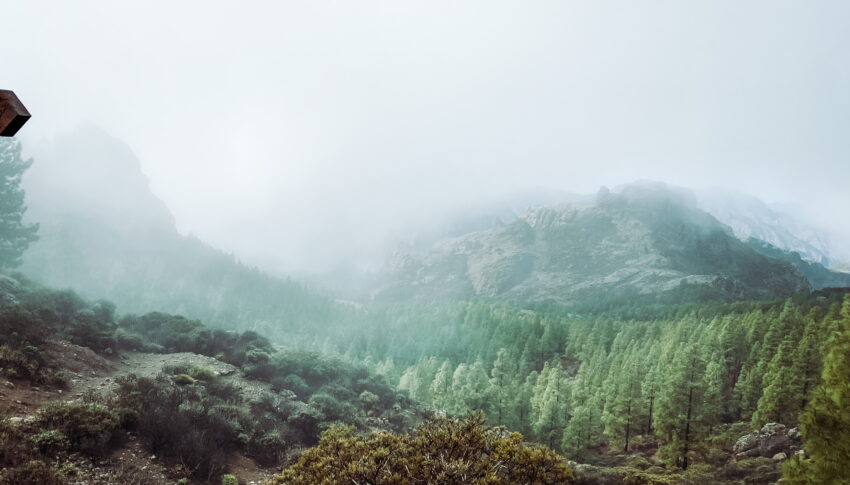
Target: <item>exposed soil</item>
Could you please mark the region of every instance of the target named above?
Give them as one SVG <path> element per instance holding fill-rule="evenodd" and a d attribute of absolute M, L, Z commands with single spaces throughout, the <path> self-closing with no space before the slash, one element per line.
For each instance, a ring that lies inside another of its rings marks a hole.
<path fill-rule="evenodd" d="M 89 349 L 64 342 L 52 342 L 46 345 L 46 353 L 48 360 L 56 363 L 66 370 L 68 379 L 66 387 L 45 386 L 0 378 L 0 416 L 8 416 L 12 422 L 29 420 L 40 407 L 52 402 L 81 400 L 85 395 L 94 394 L 105 396 L 116 388 L 115 378 L 132 374 L 145 377 L 152 377 L 162 372 L 163 367 L 185 364 L 207 367 L 227 381 L 240 387 L 246 399 L 254 399 L 270 389 L 267 384 L 245 379 L 237 367 L 206 356 L 190 353 L 156 354 L 129 352 L 108 359 L 96 354 Z M 130 476 L 134 476 L 132 483 L 149 485 L 160 484 L 176 484 L 179 477 L 171 477 L 172 473 L 159 461 L 144 450 L 140 443 L 132 438 L 123 447 L 117 450 L 107 459 L 93 466 L 82 462 L 78 464 L 81 475 L 79 484 L 127 484 Z M 231 473 L 243 483 L 249 485 L 261 484 L 271 478 L 277 471 L 261 468 L 248 458 L 240 455 L 234 455 L 231 460 Z"/>

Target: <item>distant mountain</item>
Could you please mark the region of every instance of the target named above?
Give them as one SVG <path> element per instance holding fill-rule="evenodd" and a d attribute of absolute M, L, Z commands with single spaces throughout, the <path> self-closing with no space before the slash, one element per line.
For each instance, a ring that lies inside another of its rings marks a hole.
<path fill-rule="evenodd" d="M 155 310 L 183 314 L 218 327 L 259 330 L 271 335 L 283 326 L 304 327 L 323 324 L 331 318 L 336 307 L 326 298 L 290 280 L 275 278 L 239 263 L 233 256 L 220 252 L 194 237 L 184 237 L 177 232 L 174 219 L 164 203 L 151 192 L 138 160 L 127 145 L 89 124 L 55 139 L 52 143 L 34 147 L 34 164 L 23 180 L 29 207 L 26 218 L 40 223 L 40 240 L 26 252 L 21 272 L 47 285 L 72 288 L 88 298 L 106 298 L 116 302 L 120 311 L 141 313 Z"/>
<path fill-rule="evenodd" d="M 834 234 L 786 211 L 779 207 L 769 205 L 755 197 L 731 191 L 718 189 L 697 191 L 697 195 L 699 207 L 730 227 L 738 237 L 744 240 L 751 238 L 757 239 L 784 250 L 798 253 L 802 259 L 838 269 L 850 258 L 850 246 Z"/>
<path fill-rule="evenodd" d="M 734 236 L 730 230 L 709 214 L 699 209 L 693 193 L 658 183 L 640 183 L 624 186 L 617 194 L 602 188 L 593 203 L 532 209 L 523 217 L 509 224 L 438 241 L 427 251 L 399 252 L 390 260 L 382 287 L 375 293 L 377 299 L 479 297 L 531 303 L 575 304 L 588 299 L 666 298 L 672 301 L 699 299 L 739 300 L 743 299 L 785 297 L 809 288 L 807 281 L 789 262 L 764 256 Z"/>
<path fill-rule="evenodd" d="M 799 253 L 778 248 L 770 244 L 755 238 L 749 238 L 746 242 L 749 247 L 766 256 L 788 262 L 796 268 L 800 273 L 806 277 L 813 289 L 833 288 L 844 287 L 850 287 L 850 274 L 843 272 L 830 270 L 819 263 L 805 260 L 801 257 Z"/>

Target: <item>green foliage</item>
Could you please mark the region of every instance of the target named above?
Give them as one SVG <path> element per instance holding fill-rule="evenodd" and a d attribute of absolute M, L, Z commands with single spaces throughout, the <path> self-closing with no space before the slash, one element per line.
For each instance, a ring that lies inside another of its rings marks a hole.
<path fill-rule="evenodd" d="M 54 455 L 66 452 L 73 446 L 65 433 L 57 429 L 50 429 L 36 434 L 30 437 L 30 438 L 40 452 L 46 455 Z"/>
<path fill-rule="evenodd" d="M 490 424 L 509 426 L 578 460 L 593 461 L 601 450 L 621 450 L 647 435 L 661 448 L 656 458 L 666 464 L 686 468 L 695 463 L 711 463 L 719 467 L 732 447 L 718 448 L 715 436 L 728 423 L 778 421 L 791 427 L 820 379 L 819 370 L 827 336 L 840 321 L 840 303 L 845 293 L 829 290 L 780 302 L 751 302 L 728 304 L 679 305 L 605 314 L 574 314 L 554 308 L 534 312 L 479 302 L 468 302 L 375 306 L 363 311 L 362 320 L 327 334 L 315 347 L 335 351 L 352 361 L 360 362 L 436 410 L 456 415 L 472 410 L 486 411 Z"/>
<path fill-rule="evenodd" d="M 221 485 L 239 485 L 237 479 L 234 475 L 226 474 L 221 476 Z"/>
<path fill-rule="evenodd" d="M 23 217 L 26 210 L 24 203 L 24 192 L 20 185 L 22 174 L 32 165 L 32 160 L 24 160 L 21 156 L 21 143 L 14 139 L 0 139 L 0 268 L 13 268 L 21 265 L 21 256 L 31 243 L 37 239 L 38 224 L 24 224 Z"/>
<path fill-rule="evenodd" d="M 369 483 L 377 485 L 400 485 L 406 483 L 426 483 L 434 485 L 457 485 L 468 484 L 510 485 L 518 483 L 531 483 L 540 485 L 573 483 L 573 473 L 563 459 L 547 448 L 525 445 L 519 433 L 508 434 L 501 430 L 486 427 L 482 416 L 474 415 L 466 419 L 435 418 L 419 427 L 412 435 L 396 435 L 385 432 L 377 432 L 363 438 L 357 437 L 351 428 L 334 427 L 324 433 L 317 447 L 305 451 L 293 465 L 283 471 L 272 483 L 280 485 L 327 485 L 343 483 Z"/>
<path fill-rule="evenodd" d="M 228 455 L 241 447 L 240 435 L 248 421 L 239 409 L 229 408 L 223 400 L 207 394 L 201 386 L 181 386 L 164 376 L 154 379 L 129 376 L 118 381 L 117 399 L 113 407 L 121 410 L 125 426 L 136 432 L 154 454 L 174 459 L 188 467 L 197 478 L 209 480 L 225 472 Z"/>
<path fill-rule="evenodd" d="M 40 409 L 35 416 L 34 426 L 45 431 L 35 435 L 33 439 L 37 445 L 57 446 L 65 441 L 69 444 L 68 450 L 73 450 L 92 456 L 99 456 L 105 454 L 123 435 L 119 425 L 119 418 L 104 405 L 75 402 L 71 403 L 51 404 Z"/>
<path fill-rule="evenodd" d="M 185 374 L 178 374 L 173 377 L 172 380 L 175 384 L 180 385 L 190 385 L 195 383 L 196 381 L 192 376 Z"/>
<path fill-rule="evenodd" d="M 841 311 L 842 321 L 841 330 L 832 337 L 829 346 L 829 351 L 824 360 L 822 383 L 815 391 L 800 419 L 807 457 L 796 456 L 785 465 L 783 483 L 812 485 L 816 484 L 835 485 L 850 483 L 850 441 L 848 437 L 850 433 L 850 297 L 846 297 Z"/>

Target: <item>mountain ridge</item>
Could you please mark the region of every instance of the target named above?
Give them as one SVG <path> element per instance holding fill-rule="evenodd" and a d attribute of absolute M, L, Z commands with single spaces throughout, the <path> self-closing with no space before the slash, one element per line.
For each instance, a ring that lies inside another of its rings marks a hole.
<path fill-rule="evenodd" d="M 275 277 L 239 262 L 236 257 L 218 250 L 191 235 L 183 236 L 177 230 L 174 218 L 166 205 L 152 193 L 139 161 L 127 145 L 93 125 L 82 125 L 73 131 L 39 147 L 32 167 L 23 180 L 28 208 L 26 219 L 40 223 L 40 240 L 31 245 L 24 255 L 21 271 L 46 285 L 61 288 L 72 288 L 87 298 L 105 298 L 115 302 L 121 312 L 138 313 L 165 311 L 203 320 L 214 326 L 243 330 L 248 329 L 273 334 L 284 324 L 307 327 L 323 324 L 332 317 L 335 307 L 327 296 L 289 279 Z"/>
<path fill-rule="evenodd" d="M 806 280 L 788 263 L 761 255 L 736 238 L 728 227 L 698 208 L 696 197 L 689 191 L 657 183 L 644 182 L 628 185 L 616 193 L 602 187 L 593 204 L 568 204 L 557 208 L 545 207 L 530 210 L 525 216 L 510 224 L 439 241 L 427 253 L 399 253 L 389 262 L 388 279 L 376 294 L 376 298 L 425 297 L 507 298 L 518 301 L 569 303 L 598 294 L 628 296 L 666 293 L 687 286 L 700 287 L 722 299 L 738 299 L 786 297 L 809 288 Z"/>

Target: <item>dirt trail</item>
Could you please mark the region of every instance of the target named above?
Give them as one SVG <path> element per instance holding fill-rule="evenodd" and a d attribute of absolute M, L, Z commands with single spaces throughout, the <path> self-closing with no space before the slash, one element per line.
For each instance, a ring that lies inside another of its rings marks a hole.
<path fill-rule="evenodd" d="M 0 415 L 8 416 L 14 421 L 24 421 L 30 419 L 39 408 L 52 402 L 79 400 L 88 393 L 95 393 L 105 397 L 116 388 L 116 378 L 132 374 L 142 377 L 153 377 L 161 373 L 164 367 L 179 365 L 193 365 L 207 368 L 225 380 L 241 388 L 243 397 L 248 401 L 270 391 L 270 385 L 243 378 L 238 368 L 210 357 L 192 353 L 150 354 L 130 351 L 110 358 L 105 358 L 84 347 L 80 347 L 66 342 L 52 342 L 45 348 L 50 360 L 59 363 L 67 373 L 68 381 L 64 389 L 0 379 Z M 148 457 L 137 442 L 131 441 L 123 448 L 114 453 L 111 461 L 121 466 L 132 465 L 146 474 L 156 483 L 171 484 L 176 481 L 166 479 L 162 465 L 156 462 L 155 457 Z M 238 455 L 233 458 L 230 471 L 246 484 L 260 484 L 272 477 L 275 471 L 259 468 L 248 458 Z"/>

